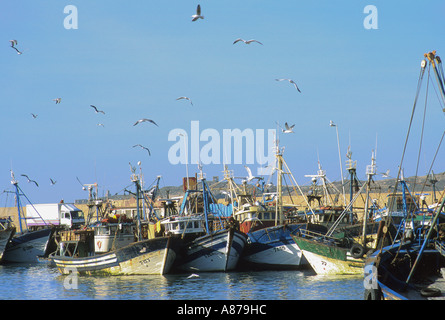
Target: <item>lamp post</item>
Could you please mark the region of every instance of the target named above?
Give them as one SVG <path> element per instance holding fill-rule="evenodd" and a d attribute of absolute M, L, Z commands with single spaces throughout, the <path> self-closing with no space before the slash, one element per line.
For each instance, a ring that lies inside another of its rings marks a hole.
<path fill-rule="evenodd" d="M 342 165 L 341 155 L 340 148 L 339 140 L 338 127 L 331 119 L 330 121 L 330 125 L 331 127 L 335 127 L 336 131 L 338 148 L 339 160 L 341 176 L 342 188 L 343 191 L 344 205 L 346 205 L 345 191 L 344 186 L 343 174 Z"/>

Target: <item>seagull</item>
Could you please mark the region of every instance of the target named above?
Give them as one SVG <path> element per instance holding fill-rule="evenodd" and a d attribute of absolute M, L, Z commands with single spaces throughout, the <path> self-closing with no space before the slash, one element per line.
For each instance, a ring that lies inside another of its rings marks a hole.
<path fill-rule="evenodd" d="M 385 178 L 389 178 L 390 177 L 389 174 L 390 170 L 388 170 L 384 173 L 382 173 L 382 177 Z"/>
<path fill-rule="evenodd" d="M 23 52 L 20 51 L 14 46 L 18 44 L 17 40 L 9 40 L 10 44 L 11 42 L 11 47 L 16 50 L 17 54 L 19 54 L 19 55 L 23 53 Z"/>
<path fill-rule="evenodd" d="M 196 14 L 191 16 L 192 17 L 192 21 L 195 21 L 199 19 L 200 17 L 200 19 L 204 19 L 204 16 L 201 15 L 201 8 L 199 4 L 198 5 L 196 10 Z"/>
<path fill-rule="evenodd" d="M 97 126 L 105 127 L 104 126 L 104 124 L 100 123 L 98 123 Z"/>
<path fill-rule="evenodd" d="M 184 99 L 189 101 L 192 106 L 193 106 L 192 100 L 190 98 L 183 96 L 179 97 L 175 100 L 179 100 Z"/>
<path fill-rule="evenodd" d="M 36 186 L 39 187 L 38 183 L 35 181 L 30 179 L 27 175 L 23 174 L 20 175 L 23 176 L 27 178 L 28 179 L 28 183 L 32 182 L 35 183 Z"/>
<path fill-rule="evenodd" d="M 38 115 L 31 113 L 32 116 L 35 120 L 38 116 Z"/>
<path fill-rule="evenodd" d="M 251 170 L 248 166 L 243 166 L 245 167 L 248 174 L 247 178 L 246 176 L 247 182 L 249 182 L 254 179 L 256 178 L 259 179 L 258 177 L 253 176 Z"/>
<path fill-rule="evenodd" d="M 262 45 L 263 45 L 262 43 L 254 39 L 246 40 L 240 38 L 236 39 L 233 43 L 234 44 L 241 41 L 245 43 L 245 44 L 249 44 L 253 42 L 256 42 Z"/>
<path fill-rule="evenodd" d="M 188 276 L 187 279 L 196 278 L 201 277 L 197 274 L 192 274 Z"/>
<path fill-rule="evenodd" d="M 293 133 L 293 129 L 295 125 L 294 123 L 292 126 L 289 126 L 287 122 L 285 124 L 285 129 L 282 128 L 282 132 L 285 133 Z"/>
<path fill-rule="evenodd" d="M 105 112 L 101 110 L 98 110 L 94 105 L 90 105 L 93 109 L 94 107 L 95 112 L 97 113 L 101 113 L 105 114 Z"/>
<path fill-rule="evenodd" d="M 330 124 L 328 124 L 332 127 L 335 127 L 337 125 L 331 120 L 330 119 Z"/>
<path fill-rule="evenodd" d="M 290 83 L 294 85 L 297 90 L 297 91 L 301 93 L 301 92 L 296 83 L 291 79 L 274 79 L 277 81 L 289 81 Z"/>
<path fill-rule="evenodd" d="M 157 126 L 158 126 L 155 121 L 154 121 L 150 119 L 149 119 L 144 118 L 139 120 L 132 126 L 135 126 L 140 123 L 145 122 L 150 122 L 156 125 Z"/>
<path fill-rule="evenodd" d="M 54 100 L 56 104 L 60 104 L 61 100 L 61 98 L 55 98 L 57 99 L 52 99 L 53 102 Z"/>
<path fill-rule="evenodd" d="M 135 147 L 139 147 L 146 150 L 148 153 L 150 157 L 151 155 L 151 153 L 149 149 L 139 144 L 137 144 L 132 147 L 134 148 Z"/>
<path fill-rule="evenodd" d="M 51 178 L 50 177 L 51 185 L 55 185 L 57 181 L 55 181 Z"/>

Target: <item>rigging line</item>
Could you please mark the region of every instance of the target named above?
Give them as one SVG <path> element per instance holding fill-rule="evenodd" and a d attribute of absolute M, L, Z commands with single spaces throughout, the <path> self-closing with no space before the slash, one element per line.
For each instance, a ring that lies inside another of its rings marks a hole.
<path fill-rule="evenodd" d="M 441 138 L 438 146 L 436 150 L 436 152 L 434 156 L 430 167 L 427 174 L 424 184 L 422 188 L 422 193 L 426 185 L 428 177 L 432 171 L 432 168 L 434 164 L 438 153 L 442 143 L 445 136 L 445 131 L 444 131 Z"/>
<path fill-rule="evenodd" d="M 441 106 L 442 110 L 442 112 L 445 107 L 444 101 L 440 98 L 436 88 L 434 84 L 432 86 L 433 88 L 437 98 L 440 106 Z M 429 77 L 430 79 L 430 74 Z"/>
<path fill-rule="evenodd" d="M 398 184 L 401 172 L 408 141 L 408 140 L 410 133 L 416 107 L 420 91 L 423 78 L 425 70 L 425 67 L 422 66 L 420 71 L 416 93 L 411 116 L 405 141 L 402 153 L 402 155 L 395 184 L 394 189 L 394 194 L 397 192 Z M 390 207 L 391 207 L 395 199 L 391 199 L 390 202 Z M 390 215 L 387 216 L 390 218 Z"/>
<path fill-rule="evenodd" d="M 422 124 L 421 132 L 420 136 L 419 149 L 417 160 L 415 176 L 414 178 L 413 191 L 414 192 L 417 182 L 418 169 L 419 167 L 421 154 L 423 141 L 424 133 L 425 122 L 427 105 L 429 88 L 429 81 L 427 81 L 426 91 L 425 96 L 425 101 L 423 117 Z M 430 66 L 429 64 L 428 71 L 428 78 L 429 80 L 430 70 Z"/>

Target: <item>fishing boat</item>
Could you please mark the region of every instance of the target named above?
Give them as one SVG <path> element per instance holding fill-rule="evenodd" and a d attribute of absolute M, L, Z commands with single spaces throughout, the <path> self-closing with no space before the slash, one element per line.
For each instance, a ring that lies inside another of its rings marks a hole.
<path fill-rule="evenodd" d="M 365 286 L 364 299 L 369 300 L 379 300 L 383 299 L 394 300 L 444 299 L 445 285 L 445 218 L 443 213 L 445 198 L 442 193 L 442 200 L 439 206 L 434 205 L 435 211 L 429 220 L 422 216 L 421 223 L 416 226 L 415 214 L 419 207 L 415 205 L 408 211 L 405 201 L 401 219 L 398 235 L 390 245 L 382 247 L 367 259 L 364 272 L 365 278 Z M 443 104 L 445 104 L 445 80 L 441 60 L 434 51 L 425 54 L 421 64 L 421 68 L 413 110 L 413 115 L 426 68 L 429 62 L 428 79 L 432 78 L 429 73 L 432 69 L 435 74 Z M 411 131 L 412 121 L 410 121 L 396 183 L 394 194 L 397 189 L 398 182 L 401 175 L 407 142 Z M 427 178 L 430 173 L 436 160 L 434 155 Z M 390 211 L 385 218 L 386 222 L 392 219 Z M 434 195 L 433 201 L 437 201 Z"/>
<path fill-rule="evenodd" d="M 16 203 L 18 212 L 19 226 L 20 232 L 17 232 L 9 241 L 4 252 L 2 262 L 11 262 L 28 263 L 39 262 L 39 257 L 43 257 L 47 256 L 47 245 L 54 231 L 54 229 L 47 225 L 42 229 L 34 231 L 29 231 L 21 224 L 25 216 L 23 212 L 20 199 L 23 196 L 31 203 L 19 186 L 17 181 L 14 176 L 14 174 L 11 170 L 11 184 L 15 186 Z"/>
<path fill-rule="evenodd" d="M 327 275 L 335 275 L 362 274 L 366 255 L 373 249 L 381 238 L 384 225 L 374 222 L 368 222 L 369 216 L 368 207 L 369 189 L 373 176 L 376 172 L 375 160 L 373 151 L 371 166 L 367 166 L 367 172 L 368 180 L 367 184 L 362 186 L 359 191 L 348 205 L 343 212 L 341 217 L 332 225 L 326 234 L 321 234 L 308 230 L 301 229 L 299 234 L 293 234 L 292 237 L 305 256 L 314 271 L 318 274 Z M 362 220 L 362 224 L 342 227 L 338 228 L 340 223 L 344 216 L 348 215 L 355 200 L 366 185 L 367 189 L 365 207 L 365 212 Z"/>
<path fill-rule="evenodd" d="M 241 256 L 246 244 L 247 238 L 243 233 L 239 231 L 233 219 L 223 216 L 217 212 L 212 212 L 210 204 L 216 202 L 201 171 L 201 179 L 202 190 L 193 190 L 187 189 L 181 205 L 180 214 L 166 217 L 161 223 L 164 227 L 167 234 L 177 239 L 180 243 L 174 269 L 180 272 L 210 272 L 214 271 L 227 272 L 235 269 Z"/>
<path fill-rule="evenodd" d="M 0 262 L 2 261 L 4 252 L 5 252 L 6 247 L 15 233 L 16 229 L 13 225 L 11 220 L 10 217 L 6 217 L 8 218 L 0 218 Z"/>
<path fill-rule="evenodd" d="M 173 239 L 168 236 L 157 236 L 147 230 L 144 234 L 139 203 L 141 199 L 141 175 L 136 175 L 133 171 L 132 180 L 136 187 L 137 218 L 136 223 L 129 221 L 124 221 L 123 217 L 116 217 L 104 219 L 84 230 L 76 230 L 60 232 L 61 237 L 56 252 L 49 256 L 61 274 L 69 274 L 75 272 L 81 274 L 90 275 L 94 274 L 111 275 L 165 274 L 169 272 L 176 258 L 176 252 Z"/>
<path fill-rule="evenodd" d="M 364 300 L 379 300 L 383 299 L 394 300 L 445 299 L 445 218 L 443 214 L 444 198 L 429 227 L 418 234 L 411 232 L 392 244 L 374 252 L 366 261 L 364 270 L 365 280 Z"/>
<path fill-rule="evenodd" d="M 263 219 L 268 214 L 267 218 L 273 218 L 273 225 L 248 231 L 247 234 L 248 239 L 245 251 L 242 257 L 241 266 L 244 269 L 269 269 L 284 270 L 299 269 L 307 267 L 307 262 L 301 251 L 293 240 L 291 235 L 301 229 L 307 227 L 307 223 L 288 223 L 285 221 L 284 208 L 295 210 L 296 204 L 284 205 L 282 197 L 282 177 L 285 172 L 290 175 L 294 183 L 298 186 L 282 156 L 282 152 L 278 146 L 276 148 L 277 186 L 277 193 L 275 199 L 275 206 L 268 208 L 263 214 Z M 264 220 L 257 218 L 260 224 Z M 233 216 L 237 219 L 237 214 Z"/>

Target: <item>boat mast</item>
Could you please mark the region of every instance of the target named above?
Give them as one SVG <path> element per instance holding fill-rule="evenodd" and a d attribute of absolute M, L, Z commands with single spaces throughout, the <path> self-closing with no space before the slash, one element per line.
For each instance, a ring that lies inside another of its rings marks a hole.
<path fill-rule="evenodd" d="M 277 191 L 276 210 L 275 221 L 275 225 L 282 224 L 283 224 L 282 205 L 282 181 L 283 163 L 282 154 L 277 143 L 276 151 L 277 167 Z"/>
<path fill-rule="evenodd" d="M 22 225 L 22 224 L 21 205 L 19 187 L 18 186 L 18 182 L 15 178 L 13 171 L 11 169 L 11 184 L 13 184 L 15 188 L 16 201 L 16 205 L 17 207 L 19 224 L 20 232 L 21 233 L 23 232 Z"/>
<path fill-rule="evenodd" d="M 363 218 L 363 224 L 362 241 L 363 247 L 367 248 L 366 247 L 366 231 L 368 218 L 369 196 L 369 191 L 372 178 L 376 173 L 375 154 L 373 150 L 372 152 L 371 165 L 368 165 L 366 169 L 366 173 L 368 178 L 367 183 L 367 187 L 365 203 L 365 210 Z"/>
<path fill-rule="evenodd" d="M 141 241 L 142 239 L 141 218 L 139 201 L 140 199 L 141 187 L 139 182 L 139 178 L 138 175 L 134 174 L 131 177 L 132 182 L 134 182 L 136 189 L 136 196 L 137 224 L 137 235 L 138 241 Z"/>

